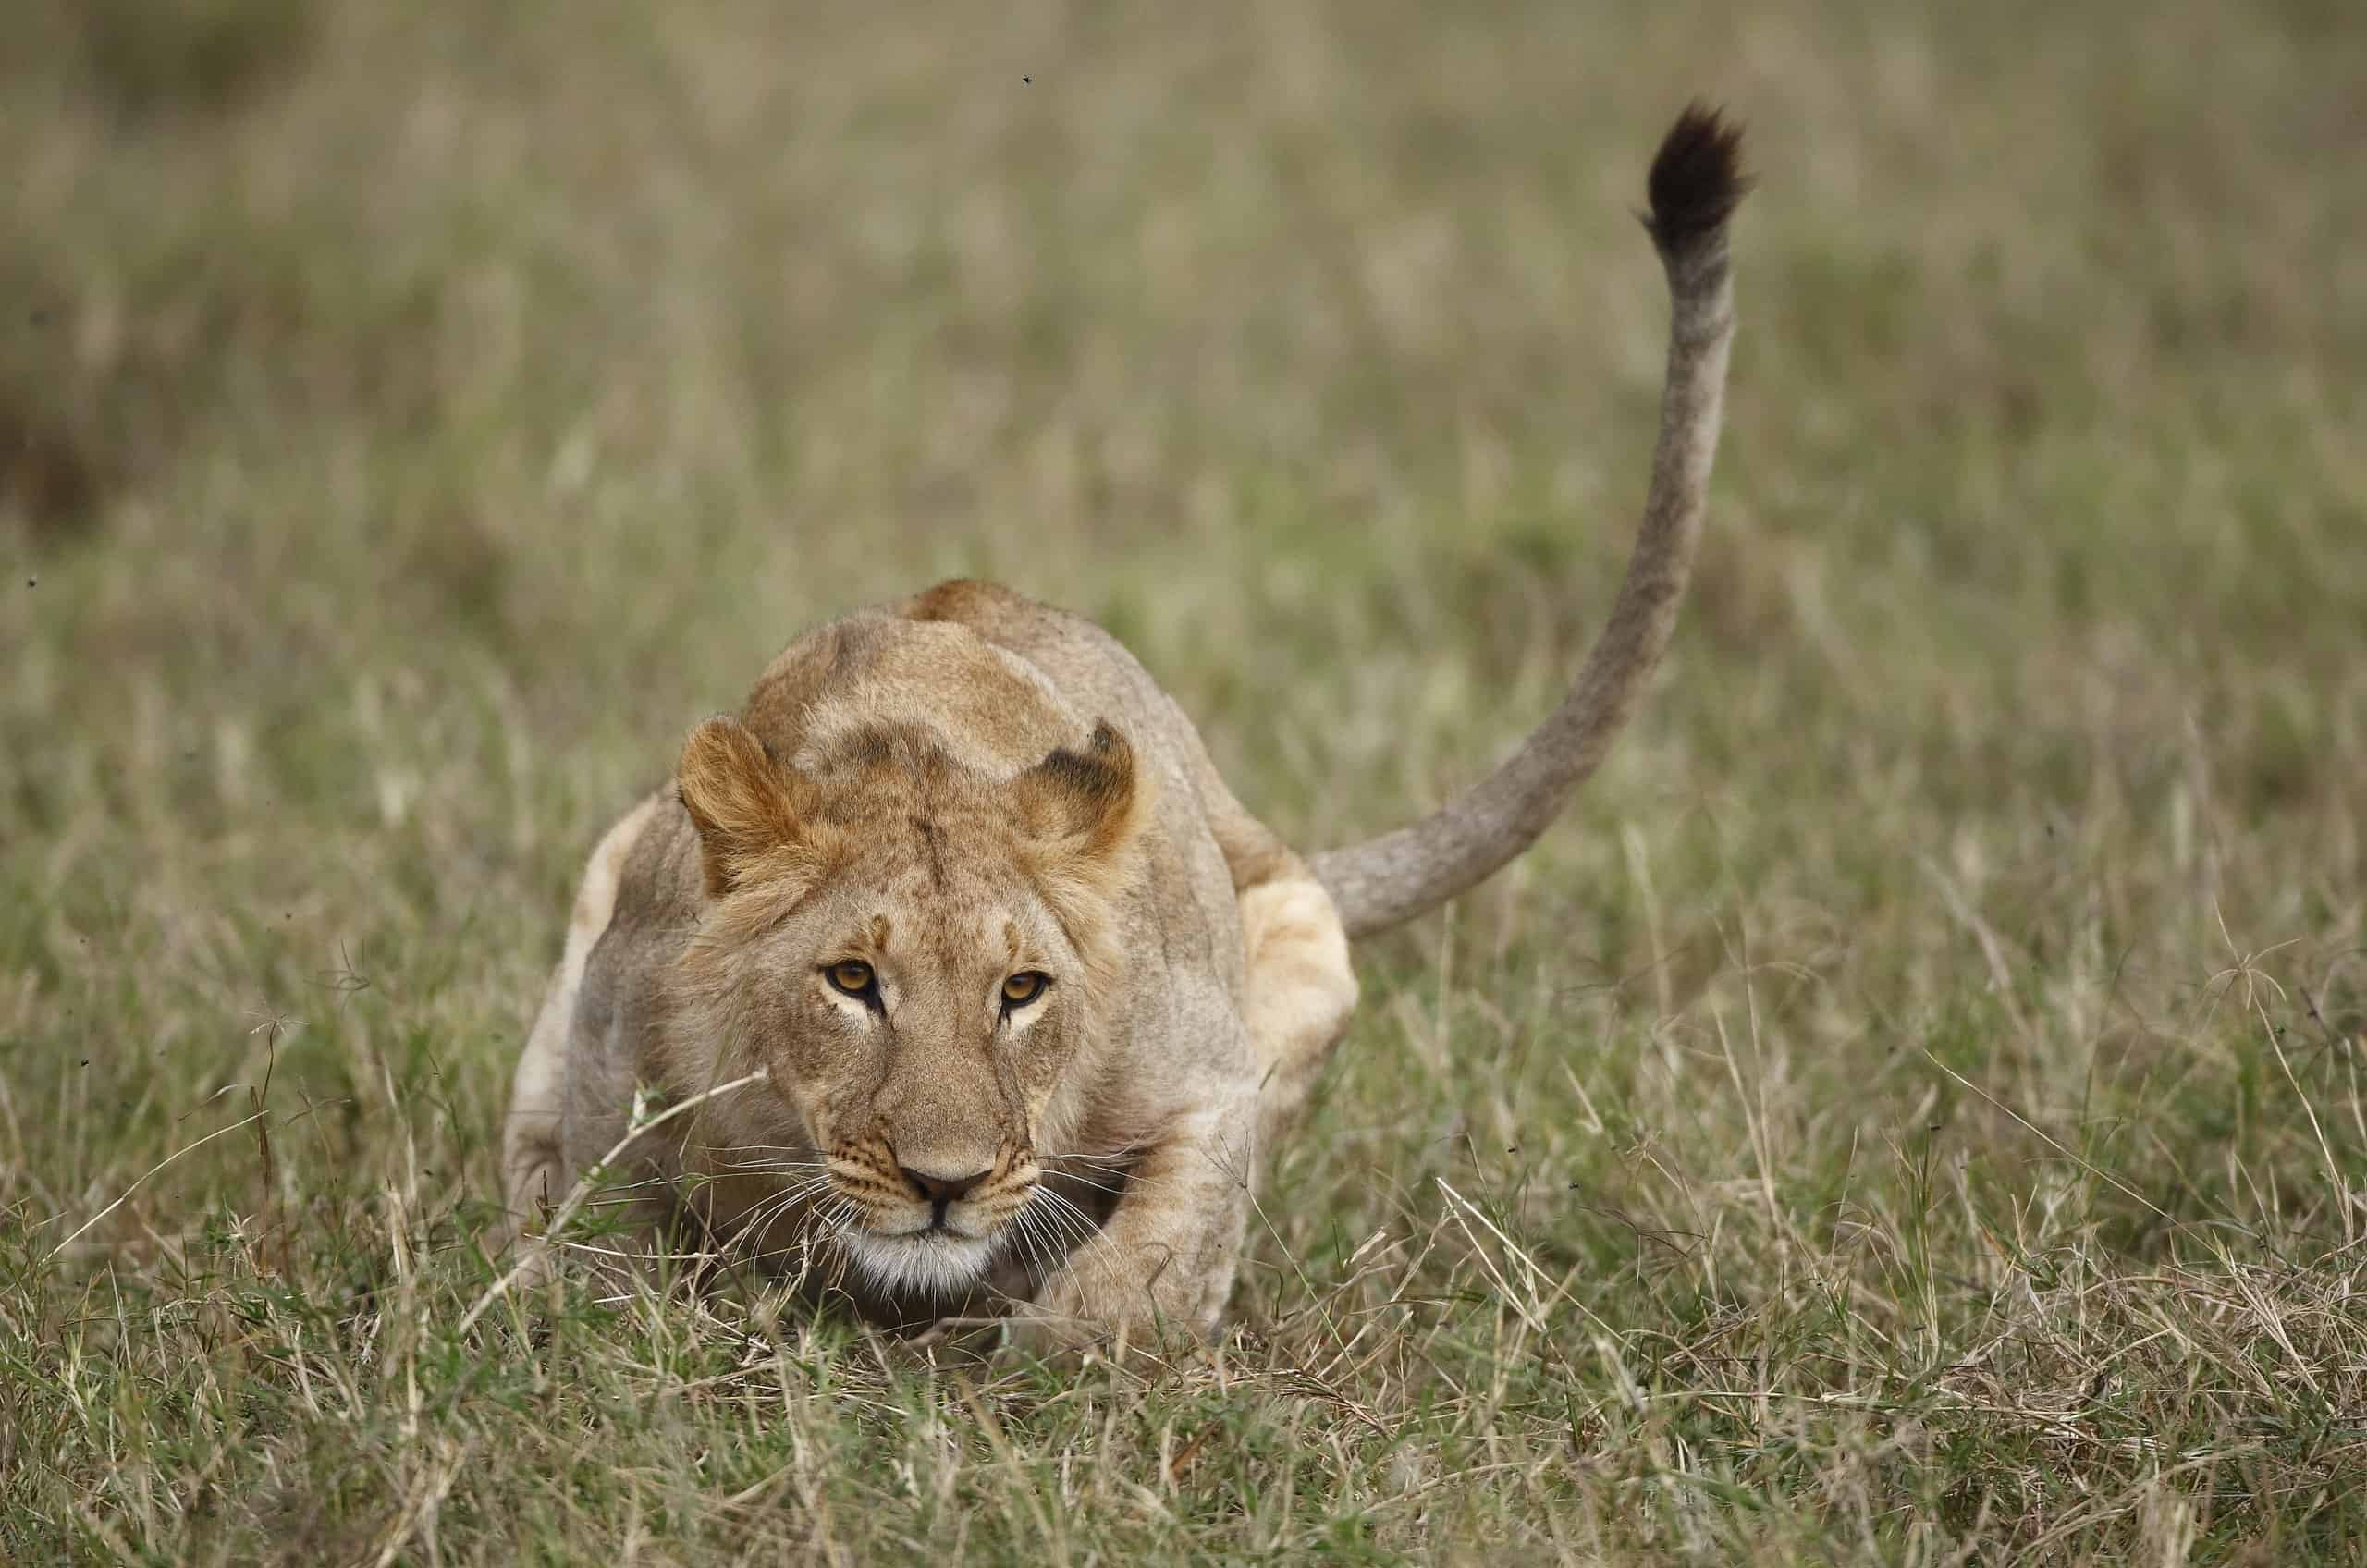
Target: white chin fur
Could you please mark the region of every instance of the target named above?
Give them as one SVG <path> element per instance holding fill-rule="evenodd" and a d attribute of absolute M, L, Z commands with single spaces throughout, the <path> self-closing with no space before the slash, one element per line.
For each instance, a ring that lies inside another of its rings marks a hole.
<path fill-rule="evenodd" d="M 985 1275 L 994 1246 L 992 1240 L 916 1232 L 906 1236 L 884 1237 L 847 1226 L 837 1236 L 850 1262 L 872 1284 L 891 1292 L 945 1295 L 975 1284 Z"/>

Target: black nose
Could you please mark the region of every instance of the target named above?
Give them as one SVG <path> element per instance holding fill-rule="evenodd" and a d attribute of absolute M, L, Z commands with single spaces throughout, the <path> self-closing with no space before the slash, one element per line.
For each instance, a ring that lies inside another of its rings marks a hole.
<path fill-rule="evenodd" d="M 991 1173 L 990 1168 L 958 1177 L 942 1177 L 927 1174 L 908 1167 L 900 1167 L 901 1173 L 921 1195 L 937 1207 L 941 1217 L 943 1207 L 967 1194 L 984 1182 Z"/>

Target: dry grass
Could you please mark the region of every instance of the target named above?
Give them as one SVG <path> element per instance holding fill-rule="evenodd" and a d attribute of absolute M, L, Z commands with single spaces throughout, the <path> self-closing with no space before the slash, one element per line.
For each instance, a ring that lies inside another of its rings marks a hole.
<path fill-rule="evenodd" d="M 1007 6 L 890 28 L 869 6 L 31 1 L 0 82 L 12 216 L 0 245 L 0 1558 L 13 1562 L 1438 1561 L 2357 1561 L 2367 1474 L 2367 188 L 2356 176 L 2367 38 L 2344 7 L 1430 6 Z M 1740 226 L 1743 333 L 1707 557 L 1660 690 L 1579 806 L 1515 873 L 1362 958 L 1368 1004 L 1272 1183 L 1235 1336 L 1200 1360 L 1129 1371 L 918 1357 L 753 1302 L 569 1301 L 544 1325 L 505 1307 L 469 1326 L 505 1075 L 596 832 L 798 625 L 959 570 L 999 576 L 1106 620 L 1197 714 L 1245 797 L 1309 846 L 1390 826 L 1469 777 L 1550 701 L 1607 603 L 1643 481 L 1663 307 L 1633 208 L 1651 139 L 1695 92 L 1749 119 L 1762 186 Z"/>

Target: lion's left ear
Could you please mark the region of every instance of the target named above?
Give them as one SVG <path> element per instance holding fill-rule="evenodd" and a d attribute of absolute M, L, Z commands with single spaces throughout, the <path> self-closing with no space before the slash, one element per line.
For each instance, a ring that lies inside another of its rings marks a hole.
<path fill-rule="evenodd" d="M 1060 747 L 1017 778 L 1012 786 L 1019 815 L 1031 837 L 1090 864 L 1108 864 L 1134 836 L 1145 815 L 1147 789 L 1138 778 L 1133 749 L 1118 731 L 1104 721 L 1096 725 L 1084 751 Z"/>

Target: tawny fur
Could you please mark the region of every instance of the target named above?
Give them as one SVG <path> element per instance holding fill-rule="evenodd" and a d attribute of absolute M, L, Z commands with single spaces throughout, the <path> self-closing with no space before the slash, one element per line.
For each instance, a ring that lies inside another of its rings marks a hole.
<path fill-rule="evenodd" d="M 1742 191 L 1735 131 L 1697 108 L 1673 128 L 1653 165 L 1648 223 L 1671 283 L 1673 327 L 1661 433 L 1637 547 L 1606 629 L 1565 702 L 1495 775 L 1411 827 L 1304 862 L 1232 796 L 1190 722 L 1122 647 L 1092 624 L 988 585 L 960 581 L 805 633 L 773 661 L 741 710 L 693 730 L 668 788 L 642 802 L 605 836 L 587 868 L 561 961 L 518 1068 L 503 1156 L 508 1204 L 524 1226 L 620 1143 L 619 1194 L 642 1246 L 668 1234 L 794 1274 L 885 1325 L 1000 1312 L 1046 1338 L 1214 1327 L 1229 1297 L 1263 1156 L 1288 1130 L 1357 999 L 1347 939 L 1407 920 L 1485 877 L 1533 840 L 1601 755 L 1668 640 L 1700 528 L 1734 320 L 1725 228 Z M 628 1143 L 633 1114 L 762 1072 L 762 1082 L 710 1097 Z"/>

